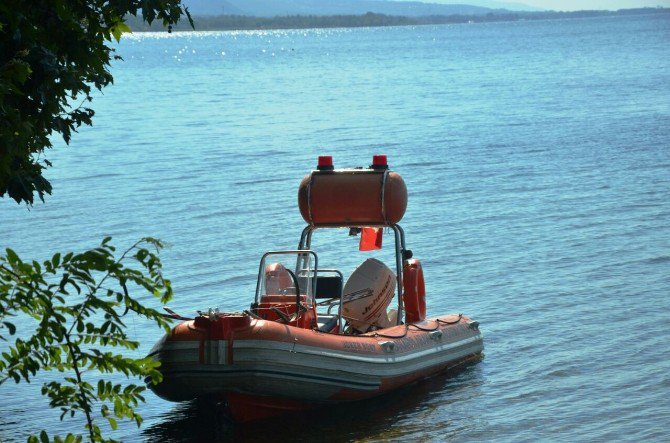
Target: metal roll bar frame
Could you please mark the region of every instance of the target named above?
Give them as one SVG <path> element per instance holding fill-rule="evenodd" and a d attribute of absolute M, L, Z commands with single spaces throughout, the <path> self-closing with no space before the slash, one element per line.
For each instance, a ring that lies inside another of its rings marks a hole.
<path fill-rule="evenodd" d="M 311 241 L 313 232 L 318 229 L 327 228 L 352 228 L 375 227 L 388 228 L 392 229 L 394 233 L 395 245 L 396 269 L 398 312 L 396 324 L 402 324 L 402 320 L 404 312 L 404 306 L 402 297 L 403 287 L 403 262 L 405 258 L 411 257 L 411 252 L 406 249 L 404 230 L 398 224 L 354 224 L 346 225 L 338 224 L 336 225 L 308 225 L 303 229 L 298 247 L 298 250 L 304 252 L 311 251 Z M 315 268 L 318 272 L 318 268 L 315 262 Z M 300 266 L 300 261 L 297 265 Z"/>

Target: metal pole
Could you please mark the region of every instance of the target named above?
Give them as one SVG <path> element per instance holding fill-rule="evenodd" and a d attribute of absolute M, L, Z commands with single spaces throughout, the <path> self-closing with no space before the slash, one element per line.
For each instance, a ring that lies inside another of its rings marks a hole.
<path fill-rule="evenodd" d="M 402 273 L 403 271 L 402 252 L 404 249 L 404 233 L 398 225 L 395 224 L 390 226 L 394 231 L 396 255 L 397 279 L 398 303 L 397 319 L 396 324 L 401 324 L 404 311 L 404 307 L 402 295 L 403 291 L 403 277 Z"/>

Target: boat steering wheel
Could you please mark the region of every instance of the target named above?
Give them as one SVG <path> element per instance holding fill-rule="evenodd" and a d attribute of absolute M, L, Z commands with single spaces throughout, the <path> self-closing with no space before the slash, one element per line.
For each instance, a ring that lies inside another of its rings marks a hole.
<path fill-rule="evenodd" d="M 291 277 L 295 286 L 296 298 L 296 310 L 294 315 L 289 318 L 286 314 L 275 308 L 272 309 L 280 316 L 281 320 L 287 324 L 291 322 L 296 320 L 302 312 L 307 312 L 308 308 L 301 303 L 301 296 L 300 289 L 297 278 L 294 272 L 287 268 L 285 269 Z"/>

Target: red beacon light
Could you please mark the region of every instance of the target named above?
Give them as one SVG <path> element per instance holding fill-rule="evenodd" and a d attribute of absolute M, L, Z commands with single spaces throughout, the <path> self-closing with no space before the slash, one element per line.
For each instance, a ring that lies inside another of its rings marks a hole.
<path fill-rule="evenodd" d="M 373 159 L 372 163 L 371 168 L 377 170 L 384 170 L 388 169 L 388 165 L 387 156 L 385 155 L 373 155 Z"/>
<path fill-rule="evenodd" d="M 332 156 L 319 156 L 318 159 L 317 170 L 322 171 L 330 171 L 334 170 L 333 161 L 333 160 Z"/>

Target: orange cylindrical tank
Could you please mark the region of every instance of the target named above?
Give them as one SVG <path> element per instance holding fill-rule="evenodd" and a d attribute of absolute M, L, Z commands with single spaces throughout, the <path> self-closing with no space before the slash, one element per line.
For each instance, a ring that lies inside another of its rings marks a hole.
<path fill-rule="evenodd" d="M 406 323 L 412 323 L 422 321 L 426 318 L 425 286 L 422 268 L 420 261 L 416 259 L 410 259 L 405 261 L 403 268 L 403 300 L 405 311 L 405 317 Z"/>
<path fill-rule="evenodd" d="M 364 169 L 345 169 L 329 171 L 315 171 L 303 178 L 299 188 L 298 196 L 300 212 L 306 222 L 313 225 L 375 225 L 380 224 L 389 225 L 397 223 L 403 218 L 407 205 L 407 190 L 403 179 L 399 174 L 386 170 Z"/>

